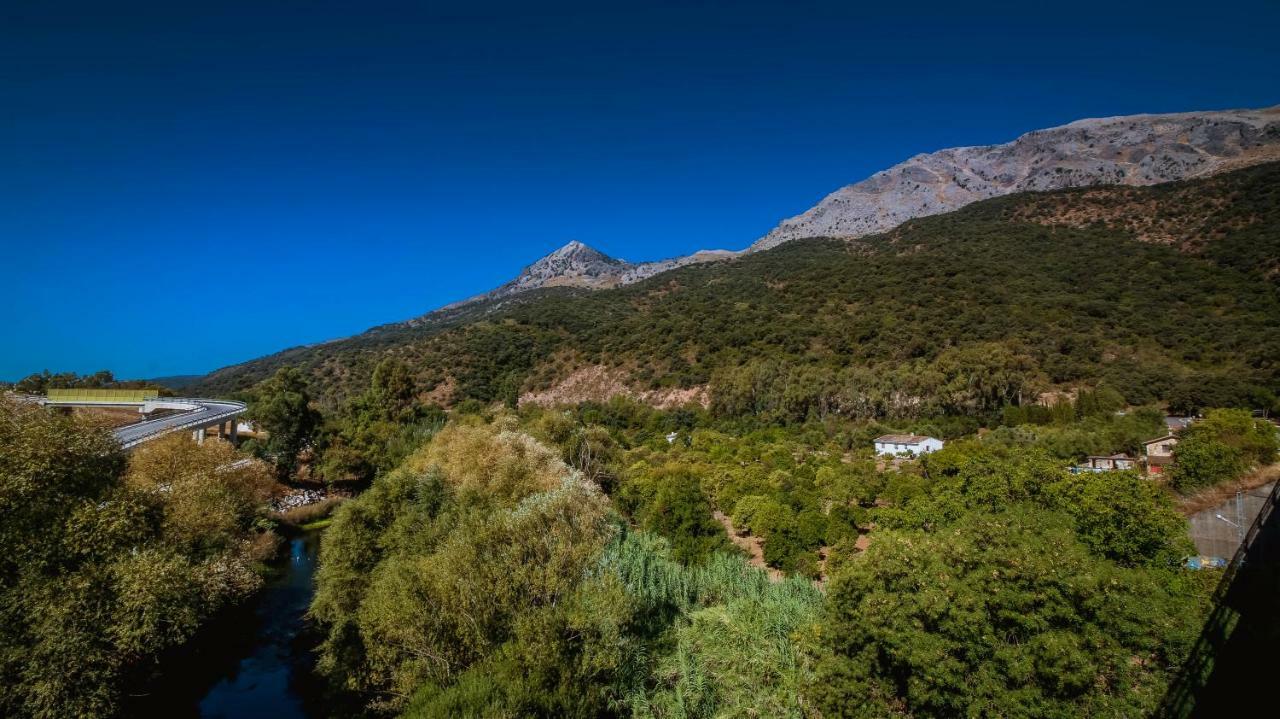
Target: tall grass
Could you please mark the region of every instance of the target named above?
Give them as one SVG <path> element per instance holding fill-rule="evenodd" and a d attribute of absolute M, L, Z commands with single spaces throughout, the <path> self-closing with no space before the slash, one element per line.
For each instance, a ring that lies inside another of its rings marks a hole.
<path fill-rule="evenodd" d="M 603 554 L 595 571 L 612 575 L 645 607 L 641 614 L 654 619 L 661 644 L 674 644 L 674 650 L 656 654 L 655 662 L 642 669 L 645 675 L 631 678 L 625 701 L 634 716 L 661 719 L 688 719 L 717 716 L 723 708 L 733 707 L 738 714 L 764 716 L 802 716 L 800 689 L 809 676 L 809 643 L 823 595 L 812 583 L 799 577 L 772 583 L 765 572 L 730 554 L 715 554 L 701 565 L 689 567 L 672 560 L 665 539 L 621 527 Z"/>

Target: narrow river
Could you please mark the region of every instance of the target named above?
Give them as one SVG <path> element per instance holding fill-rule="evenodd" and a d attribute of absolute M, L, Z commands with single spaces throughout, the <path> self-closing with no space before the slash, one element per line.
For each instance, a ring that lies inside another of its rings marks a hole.
<path fill-rule="evenodd" d="M 287 558 L 257 597 L 214 621 L 178 656 L 165 659 L 162 676 L 150 686 L 144 696 L 136 697 L 129 716 L 199 717 L 206 719 L 269 717 L 276 719 L 310 719 L 331 716 L 340 708 L 326 702 L 324 687 L 313 674 L 315 637 L 306 632 L 305 614 L 314 592 L 313 579 L 321 533 L 311 532 L 289 540 Z"/>

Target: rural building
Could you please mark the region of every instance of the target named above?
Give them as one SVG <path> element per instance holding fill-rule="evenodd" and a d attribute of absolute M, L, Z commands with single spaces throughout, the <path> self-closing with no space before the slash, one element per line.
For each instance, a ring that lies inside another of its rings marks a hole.
<path fill-rule="evenodd" d="M 1098 472 L 1128 470 L 1136 468 L 1136 460 L 1125 454 L 1121 453 L 1107 456 L 1088 456 L 1083 464 L 1073 467 L 1072 472 Z"/>
<path fill-rule="evenodd" d="M 1173 463 L 1173 452 L 1179 438 L 1172 434 L 1167 435 L 1143 442 L 1146 466 L 1149 474 L 1160 474 L 1166 471 L 1166 467 Z"/>
<path fill-rule="evenodd" d="M 944 446 L 943 441 L 932 437 L 917 435 L 884 435 L 874 440 L 875 451 L 877 455 L 899 455 L 906 454 L 917 456 L 939 450 Z"/>
<path fill-rule="evenodd" d="M 1196 417 L 1174 416 L 1165 416 L 1164 421 L 1167 428 L 1170 433 L 1176 432 L 1186 428 L 1196 421 Z"/>

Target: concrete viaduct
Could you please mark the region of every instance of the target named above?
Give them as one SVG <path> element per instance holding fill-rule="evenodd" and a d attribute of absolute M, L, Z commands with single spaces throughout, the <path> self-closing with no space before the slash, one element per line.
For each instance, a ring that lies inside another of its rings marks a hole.
<path fill-rule="evenodd" d="M 246 410 L 246 403 L 228 400 L 159 397 L 156 391 L 102 390 L 50 390 L 47 398 L 38 401 L 46 407 L 136 407 L 143 417 L 141 421 L 114 429 L 113 433 L 124 448 L 129 449 L 145 442 L 176 431 L 191 431 L 194 441 L 203 442 L 209 429 L 216 428 L 220 435 L 234 440 L 238 431 L 238 419 Z M 169 410 L 157 417 L 148 417 L 159 410 Z"/>

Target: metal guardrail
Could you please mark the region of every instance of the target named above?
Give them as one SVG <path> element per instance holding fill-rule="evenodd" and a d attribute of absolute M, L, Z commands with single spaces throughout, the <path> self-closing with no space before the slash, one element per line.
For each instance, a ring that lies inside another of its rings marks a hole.
<path fill-rule="evenodd" d="M 229 419 L 233 419 L 246 411 L 247 405 L 242 402 L 230 400 L 214 400 L 194 398 L 165 398 L 166 401 L 195 404 L 200 408 L 190 412 L 191 415 L 200 415 L 187 421 L 175 424 L 167 424 L 164 419 L 150 420 L 159 423 L 155 429 L 132 438 L 126 442 L 122 442 L 122 446 L 127 449 L 154 438 L 159 435 L 184 430 L 204 427 Z M 216 412 L 212 412 L 208 406 L 210 404 L 232 405 L 231 409 Z M 128 427 L 136 427 L 139 425 L 135 424 Z"/>

